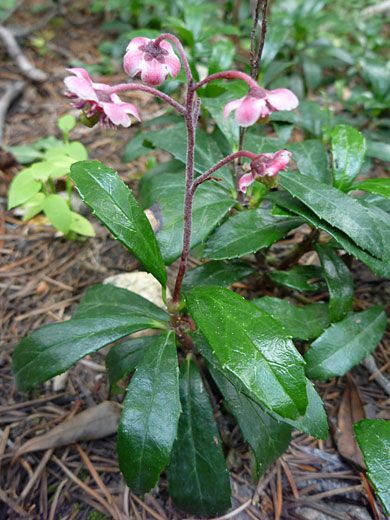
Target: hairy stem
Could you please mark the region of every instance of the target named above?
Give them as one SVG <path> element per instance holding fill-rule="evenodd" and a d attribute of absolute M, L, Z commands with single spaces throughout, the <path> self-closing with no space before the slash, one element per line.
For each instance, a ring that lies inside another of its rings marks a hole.
<path fill-rule="evenodd" d="M 185 52 L 180 40 L 173 35 L 169 33 L 165 33 L 158 36 L 155 41 L 155 45 L 158 45 L 160 41 L 164 40 L 168 40 L 172 41 L 175 45 L 180 55 L 183 65 L 187 79 L 188 84 L 193 83 L 193 78 Z"/>
<path fill-rule="evenodd" d="M 222 71 L 224 72 L 219 72 L 211 75 L 207 77 L 203 80 L 199 82 L 194 85 L 194 91 L 202 87 L 213 80 L 222 79 L 234 80 L 239 79 L 245 81 L 248 85 L 250 89 L 258 90 L 262 90 L 253 78 L 247 74 L 243 72 L 237 71 Z"/>

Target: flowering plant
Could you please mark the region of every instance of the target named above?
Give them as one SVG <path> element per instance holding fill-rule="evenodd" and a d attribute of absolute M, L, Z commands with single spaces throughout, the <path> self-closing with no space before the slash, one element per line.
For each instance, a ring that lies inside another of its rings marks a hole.
<path fill-rule="evenodd" d="M 253 451 L 253 475 L 261 475 L 289 445 L 292 427 L 321 439 L 327 437 L 328 427 L 322 402 L 308 377 L 319 379 L 342 375 L 374 349 L 384 331 L 387 319 L 381 306 L 358 313 L 352 313 L 353 282 L 348 267 L 336 251 L 343 250 L 361 260 L 379 274 L 389 274 L 389 222 L 381 208 L 349 195 L 365 155 L 364 138 L 353 128 L 341 124 L 333 129 L 331 147 L 334 170 L 329 170 L 326 150 L 320 142 L 313 146 L 319 153 L 319 163 L 309 162 L 310 151 L 284 143 L 270 151 L 259 146 L 259 134 L 241 132 L 240 143 L 205 168 L 203 159 L 215 157 L 208 135 L 198 127 L 203 87 L 216 80 L 239 80 L 248 86 L 248 93 L 242 98 L 228 101 L 222 113 L 214 116 L 228 143 L 232 123 L 246 128 L 278 111 L 294 110 L 299 101 L 289 89 L 263 90 L 251 76 L 235 70 L 214 73 L 196 83 L 179 39 L 168 33 L 154 39 L 136 38 L 130 42 L 123 61 L 127 74 L 141 76 L 142 83 L 125 83 L 113 86 L 93 83 L 84 69 L 73 69 L 64 81 L 86 124 L 130 125 L 130 116 L 141 119 L 135 106 L 121 101 L 117 94 L 140 89 L 168 103 L 185 121 L 153 136 L 153 144 L 167 148 L 185 167 L 185 177 L 180 170 L 147 174 L 140 183 L 140 204 L 114 171 L 98 162 L 81 161 L 71 166 L 71 177 L 82 199 L 117 239 L 123 243 L 161 284 L 165 310 L 134 293 L 108 285 L 90 287 L 72 319 L 44 327 L 25 337 L 14 352 L 13 365 L 17 385 L 25 391 L 67 369 L 83 357 L 112 344 L 106 361 L 112 385 L 132 371 L 118 432 L 119 466 L 130 489 L 140 494 L 150 491 L 165 467 L 172 499 L 178 507 L 194 515 L 217 515 L 230 507 L 229 475 L 215 418 L 217 404 L 209 385 L 212 379 Z M 312 303 L 297 307 L 285 300 L 266 296 L 249 301 L 226 287 L 256 271 L 260 288 L 268 282 L 306 291 L 328 287 L 330 304 Z M 273 243 L 303 224 L 311 226 L 309 235 L 280 259 L 270 249 Z M 187 86 L 183 104 L 153 87 L 178 74 L 182 62 Z M 167 293 L 167 265 L 180 258 L 171 299 Z M 299 259 L 310 249 L 317 253 L 320 265 L 298 266 Z M 190 250 L 196 248 L 207 262 L 187 271 Z M 161 219 L 155 234 L 145 214 L 148 207 Z M 132 339 L 131 334 L 144 329 L 157 329 L 158 335 Z M 293 344 L 292 338 L 311 343 L 306 352 Z M 300 171 L 285 171 L 294 157 Z M 172 51 L 173 42 L 181 60 Z M 282 190 L 270 191 L 280 183 Z M 235 175 L 228 166 L 235 163 Z M 188 137 L 183 145 L 183 129 Z"/>

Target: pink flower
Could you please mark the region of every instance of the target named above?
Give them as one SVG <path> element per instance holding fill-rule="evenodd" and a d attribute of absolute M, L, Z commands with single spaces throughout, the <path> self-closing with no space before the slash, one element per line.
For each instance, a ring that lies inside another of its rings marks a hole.
<path fill-rule="evenodd" d="M 285 168 L 291 157 L 291 153 L 286 150 L 280 150 L 274 154 L 266 153 L 257 155 L 255 159 L 250 162 L 251 172 L 241 177 L 238 184 L 239 190 L 245 193 L 248 186 L 252 184 L 256 179 L 258 177 L 262 177 L 267 176 L 271 177 L 276 175 L 281 170 Z"/>
<path fill-rule="evenodd" d="M 297 107 L 299 102 L 294 93 L 285 88 L 281 88 L 270 91 L 259 87 L 259 89 L 250 89 L 247 95 L 242 98 L 227 103 L 223 111 L 223 115 L 225 119 L 233 110 L 236 110 L 234 118 L 240 126 L 245 127 L 253 125 L 259 118 L 264 118 L 270 115 L 271 111 L 291 110 Z"/>
<path fill-rule="evenodd" d="M 180 61 L 173 51 L 171 44 L 163 39 L 156 47 L 154 40 L 141 37 L 136 37 L 128 44 L 124 58 L 124 68 L 127 74 L 134 76 L 140 73 L 142 82 L 149 86 L 157 86 L 164 82 L 169 74 L 174 78 L 178 75 L 181 67 Z"/>
<path fill-rule="evenodd" d="M 64 82 L 69 91 L 66 95 L 70 98 L 81 100 L 73 106 L 77 108 L 82 109 L 89 120 L 95 116 L 99 118 L 101 123 L 113 127 L 120 125 L 125 127 L 129 127 L 131 123 L 128 113 L 132 115 L 140 122 L 140 117 L 137 109 L 133 104 L 122 102 L 116 93 L 106 94 L 107 89 L 112 89 L 109 85 L 98 83 L 93 83 L 87 71 L 82 68 L 72 68 L 67 70 L 75 75 L 64 78 Z"/>

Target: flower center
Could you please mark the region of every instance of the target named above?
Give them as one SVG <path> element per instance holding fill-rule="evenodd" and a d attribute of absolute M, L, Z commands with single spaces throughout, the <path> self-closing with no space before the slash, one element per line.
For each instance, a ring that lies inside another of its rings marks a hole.
<path fill-rule="evenodd" d="M 96 89 L 95 88 L 95 92 L 97 96 L 99 101 L 105 103 L 112 103 L 112 99 L 110 97 L 104 90 Z"/>
<path fill-rule="evenodd" d="M 142 51 L 144 52 L 144 59 L 147 61 L 151 61 L 154 59 L 158 61 L 160 63 L 165 63 L 165 57 L 169 54 L 167 50 L 162 48 L 159 46 L 155 46 L 153 41 L 150 42 L 138 48 Z"/>

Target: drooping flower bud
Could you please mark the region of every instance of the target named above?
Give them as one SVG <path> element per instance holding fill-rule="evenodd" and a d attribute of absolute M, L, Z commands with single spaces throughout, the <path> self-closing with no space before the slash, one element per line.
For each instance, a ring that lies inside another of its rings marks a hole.
<path fill-rule="evenodd" d="M 127 47 L 124 59 L 124 70 L 132 77 L 140 73 L 142 82 L 149 86 L 157 86 L 164 82 L 169 74 L 174 78 L 180 73 L 180 61 L 174 52 L 170 43 L 164 40 L 160 41 L 156 46 L 155 40 L 141 37 L 137 37 L 130 41 Z"/>
<path fill-rule="evenodd" d="M 259 178 L 266 177 L 274 177 L 280 171 L 286 167 L 291 157 L 291 152 L 284 150 L 280 150 L 274 154 L 270 153 L 259 154 L 250 163 L 251 172 L 241 177 L 238 184 L 239 190 L 245 193 L 249 185 Z"/>

